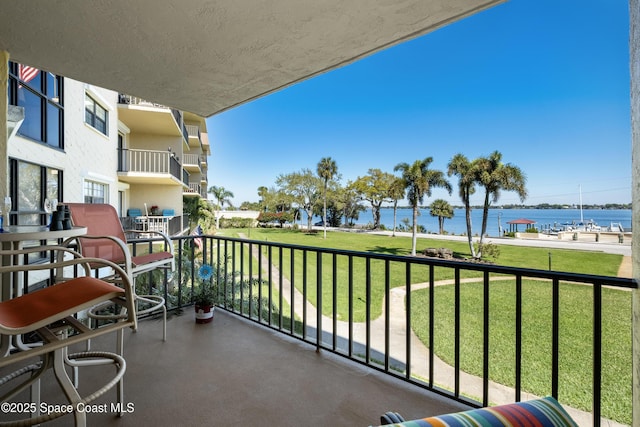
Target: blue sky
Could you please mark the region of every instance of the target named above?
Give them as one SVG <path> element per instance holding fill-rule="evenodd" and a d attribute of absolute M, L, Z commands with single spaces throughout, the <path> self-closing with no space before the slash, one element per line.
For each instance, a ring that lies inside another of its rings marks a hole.
<path fill-rule="evenodd" d="M 424 36 L 207 119 L 212 154 L 209 160 L 209 185 L 222 186 L 234 193 L 233 204 L 258 200 L 257 187 L 275 185 L 276 176 L 308 168 L 314 171 L 320 158 L 330 156 L 336 161 L 343 184 L 366 174 L 370 167 L 392 173 L 396 164 L 433 156 L 431 168 L 445 171 L 452 156 L 460 152 L 471 159 L 499 150 L 505 162 L 519 166 L 527 176 L 528 204 L 549 203 L 578 203 L 581 188 L 583 204 L 631 202 L 631 153 L 627 0 L 512 0 Z M 456 190 L 451 196 L 437 188 L 425 204 L 440 197 L 460 205 Z M 498 204 L 520 202 L 514 193 L 503 193 Z M 451 182 L 455 189 L 457 182 L 452 176 Z"/>

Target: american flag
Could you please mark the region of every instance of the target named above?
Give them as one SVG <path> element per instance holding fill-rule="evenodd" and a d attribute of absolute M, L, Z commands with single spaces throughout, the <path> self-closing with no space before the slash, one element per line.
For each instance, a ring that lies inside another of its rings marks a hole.
<path fill-rule="evenodd" d="M 192 231 L 191 235 L 194 236 L 202 236 L 203 231 L 200 225 L 199 225 Z M 203 243 L 201 237 L 195 237 L 193 240 L 200 250 L 202 250 Z"/>
<path fill-rule="evenodd" d="M 26 83 L 30 81 L 35 78 L 38 74 L 40 70 L 36 68 L 26 65 L 20 64 L 19 71 L 19 75 L 20 79 Z"/>

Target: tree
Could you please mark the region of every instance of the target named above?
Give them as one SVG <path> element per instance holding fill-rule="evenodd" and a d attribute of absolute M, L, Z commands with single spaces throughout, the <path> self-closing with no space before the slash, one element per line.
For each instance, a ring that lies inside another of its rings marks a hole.
<path fill-rule="evenodd" d="M 403 179 L 396 177 L 392 183 L 389 189 L 389 197 L 393 202 L 393 207 L 394 211 L 393 218 L 393 229 L 392 236 L 395 237 L 396 228 L 397 220 L 397 206 L 399 200 L 404 199 L 405 195 L 405 188 Z"/>
<path fill-rule="evenodd" d="M 474 165 L 469 161 L 467 157 L 462 154 L 456 154 L 450 161 L 448 165 L 448 176 L 454 175 L 458 177 L 458 193 L 464 205 L 465 209 L 466 222 L 468 243 L 472 257 L 475 257 L 475 249 L 472 240 L 471 207 L 470 198 L 475 192 L 476 175 L 474 169 Z"/>
<path fill-rule="evenodd" d="M 344 217 L 346 225 L 353 225 L 353 221 L 359 219 L 359 213 L 367 208 L 359 203 L 361 199 L 358 192 L 350 180 L 344 188 L 339 188 L 336 195 L 336 199 Z"/>
<path fill-rule="evenodd" d="M 488 216 L 488 211 L 491 203 L 496 203 L 499 199 L 501 190 L 516 192 L 523 203 L 527 196 L 526 183 L 526 178 L 520 169 L 514 165 L 502 163 L 502 154 L 496 150 L 487 157 L 480 157 L 474 161 L 477 177 L 477 183 L 485 189 L 485 193 L 483 205 L 483 212 L 482 225 L 480 237 L 479 248 L 477 255 L 478 258 L 482 256 L 481 249 L 483 246 L 483 239 L 486 232 Z"/>
<path fill-rule="evenodd" d="M 454 215 L 454 211 L 452 207 L 448 202 L 443 199 L 436 199 L 431 203 L 430 208 L 430 215 L 438 218 L 439 228 L 439 234 L 444 234 L 444 218 L 452 218 Z"/>
<path fill-rule="evenodd" d="M 208 191 L 208 193 L 212 194 L 217 201 L 221 211 L 223 210 L 225 202 L 226 203 L 231 206 L 231 202 L 230 198 L 234 197 L 234 194 L 230 191 L 226 190 L 224 187 L 220 186 L 221 187 L 215 186 L 211 186 Z"/>
<path fill-rule="evenodd" d="M 262 211 L 262 207 L 261 203 L 257 202 L 244 201 L 240 204 L 239 209 L 245 211 L 258 211 L 258 212 Z"/>
<path fill-rule="evenodd" d="M 450 194 L 453 189 L 442 171 L 428 169 L 433 160 L 432 156 L 421 160 L 416 160 L 411 166 L 407 163 L 401 163 L 395 166 L 394 171 L 401 171 L 403 180 L 407 191 L 407 198 L 413 210 L 412 249 L 411 255 L 416 255 L 417 235 L 417 219 L 419 212 L 419 205 L 423 202 L 424 196 L 431 197 L 433 187 L 446 188 Z"/>
<path fill-rule="evenodd" d="M 373 229 L 378 229 L 380 226 L 380 208 L 383 202 L 390 201 L 389 194 L 390 187 L 396 177 L 392 174 L 383 172 L 379 169 L 369 169 L 368 174 L 362 177 L 358 177 L 353 184 L 353 188 L 355 188 L 364 200 L 370 201 L 372 207 L 373 221 Z"/>
<path fill-rule="evenodd" d="M 321 180 L 313 174 L 311 170 L 305 168 L 298 172 L 278 176 L 276 180 L 277 185 L 287 194 L 291 196 L 293 201 L 307 213 L 308 230 L 311 230 L 313 213 L 313 209 L 318 200 L 321 192 L 322 184 Z"/>
<path fill-rule="evenodd" d="M 212 186 L 208 189 L 208 193 L 212 194 L 217 201 L 219 209 L 223 211 L 224 203 L 231 205 L 230 198 L 235 196 L 232 192 L 227 190 L 221 186 L 220 187 L 216 186 Z M 216 228 L 219 228 L 219 214 L 216 214 Z"/>
<path fill-rule="evenodd" d="M 335 161 L 330 157 L 325 157 L 321 159 L 317 165 L 317 173 L 320 178 L 323 182 L 323 217 L 324 239 L 326 239 L 327 217 L 327 192 L 328 182 L 333 179 L 337 172 L 337 166 Z"/>
<path fill-rule="evenodd" d="M 187 214 L 189 222 L 189 229 L 191 230 L 199 223 L 206 234 L 212 227 L 214 222 L 215 215 L 210 204 L 206 200 L 199 197 L 183 197 L 183 211 Z"/>
<path fill-rule="evenodd" d="M 258 194 L 259 198 L 260 196 L 260 200 L 259 202 L 261 206 L 261 211 L 266 211 L 266 198 L 268 194 L 269 190 L 266 186 L 261 186 L 257 188 Z"/>

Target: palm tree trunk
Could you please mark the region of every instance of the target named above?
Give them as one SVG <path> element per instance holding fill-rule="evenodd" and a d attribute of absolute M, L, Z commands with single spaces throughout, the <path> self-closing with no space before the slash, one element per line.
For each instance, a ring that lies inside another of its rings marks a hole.
<path fill-rule="evenodd" d="M 479 243 L 478 252 L 474 257 L 481 258 L 482 255 L 482 251 L 484 236 L 486 234 L 486 230 L 488 218 L 489 196 L 488 190 L 485 194 L 485 198 L 483 208 L 483 213 L 481 231 Z"/>
<path fill-rule="evenodd" d="M 394 204 L 394 217 L 392 237 L 395 237 L 396 230 L 396 226 L 397 222 L 396 223 L 397 217 L 397 200 Z"/>
<path fill-rule="evenodd" d="M 323 217 L 324 239 L 326 239 L 327 223 L 327 196 L 326 198 L 327 190 L 327 182 L 325 179 L 324 192 L 324 196 L 323 213 Z"/>
<path fill-rule="evenodd" d="M 468 241 L 470 250 L 472 257 L 476 258 L 475 257 L 475 251 L 473 246 L 472 237 L 471 210 L 470 204 L 468 200 L 465 200 L 465 205 L 466 221 Z"/>
<path fill-rule="evenodd" d="M 418 208 L 417 203 L 415 204 L 413 208 L 413 219 L 412 240 L 412 251 L 411 255 L 415 256 L 416 254 L 417 238 L 417 224 Z"/>

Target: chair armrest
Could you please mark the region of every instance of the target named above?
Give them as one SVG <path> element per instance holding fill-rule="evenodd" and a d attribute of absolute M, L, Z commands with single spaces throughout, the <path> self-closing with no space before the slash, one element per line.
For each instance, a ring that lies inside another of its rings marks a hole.
<path fill-rule="evenodd" d="M 62 269 L 66 267 L 77 266 L 81 267 L 84 271 L 83 276 L 91 276 L 91 269 L 98 265 L 114 269 L 117 274 L 124 278 L 123 288 L 127 294 L 129 291 L 133 297 L 132 275 L 119 265 L 113 262 L 100 258 L 88 257 L 84 257 L 76 251 L 63 246 L 48 246 L 44 245 L 17 250 L 0 250 L 0 256 L 24 255 L 25 254 L 41 252 L 58 252 L 53 262 L 41 263 L 22 265 L 7 265 L 0 266 L 0 274 L 16 272 L 51 270 L 55 270 Z M 62 257 L 65 253 L 73 255 L 73 259 L 65 259 Z M 60 277 L 57 273 L 55 277 Z M 128 249 L 125 244 L 125 249 Z"/>

